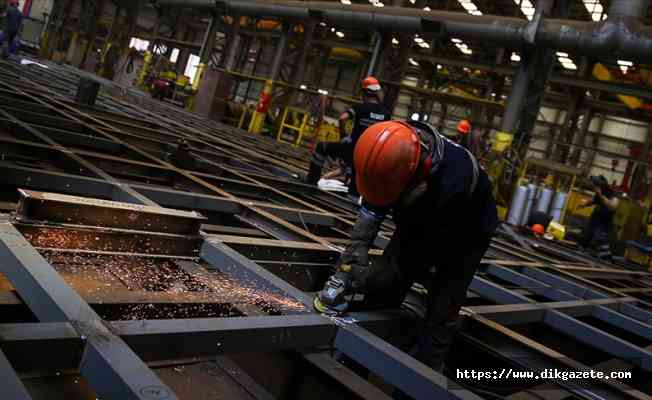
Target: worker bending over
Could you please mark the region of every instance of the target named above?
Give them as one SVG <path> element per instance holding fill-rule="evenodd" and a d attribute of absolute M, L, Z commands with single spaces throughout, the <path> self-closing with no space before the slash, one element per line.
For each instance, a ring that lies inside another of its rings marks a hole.
<path fill-rule="evenodd" d="M 364 293 L 363 307 L 367 309 L 398 308 L 415 281 L 423 284 L 428 290 L 427 311 L 418 335 L 416 358 L 440 372 L 455 332 L 458 313 L 466 298 L 466 292 L 498 225 L 497 213 L 488 177 L 468 150 L 444 137 L 432 126 L 419 122 L 388 121 L 376 124 L 367 129 L 357 143 L 354 155 L 357 185 L 363 201 L 350 241 L 340 260 L 338 269 L 315 299 L 315 308 L 322 312 L 344 312 L 347 308 L 347 296 L 353 293 Z M 383 219 L 391 211 L 397 229 L 380 258 L 368 267 L 368 251 L 378 232 Z"/>
<path fill-rule="evenodd" d="M 353 129 L 350 135 L 339 142 L 332 143 L 324 142 L 318 143 L 312 158 L 306 180 L 308 184 L 316 184 L 320 179 L 322 170 L 327 158 L 339 160 L 343 163 L 349 180 L 349 193 L 358 196 L 355 184 L 355 169 L 353 163 L 353 150 L 361 134 L 372 124 L 383 121 L 388 121 L 391 117 L 391 113 L 381 104 L 380 95 L 381 86 L 376 78 L 369 76 L 362 81 L 362 97 L 363 103 L 354 105 L 341 115 L 339 119 L 339 129 L 341 133 L 345 132 L 345 127 L 349 121 L 353 121 Z"/>
<path fill-rule="evenodd" d="M 613 218 L 619 202 L 615 192 L 610 187 L 607 180 L 603 175 L 590 177 L 595 194 L 592 200 L 582 205 L 582 207 L 596 206 L 589 219 L 588 225 L 583 234 L 583 237 L 580 244 L 585 248 L 592 249 L 597 251 L 596 256 L 603 258 L 610 258 L 611 255 L 609 243 L 610 234 L 613 227 Z"/>

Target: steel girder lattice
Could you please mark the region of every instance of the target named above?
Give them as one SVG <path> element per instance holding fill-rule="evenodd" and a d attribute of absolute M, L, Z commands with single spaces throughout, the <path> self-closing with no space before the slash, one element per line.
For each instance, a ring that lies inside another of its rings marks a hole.
<path fill-rule="evenodd" d="M 282 146 L 262 136 L 254 136 L 149 99 L 138 92 L 104 81 L 96 107 L 81 106 L 72 102 L 82 72 L 53 64 L 26 67 L 4 62 L 0 65 L 0 184 L 2 188 L 0 234 L 0 308 L 20 307 L 34 318 L 4 319 L 0 324 L 0 354 L 1 398 L 37 398 L 29 374 L 80 373 L 98 398 L 170 399 L 183 397 L 158 368 L 163 361 L 180 364 L 203 358 L 235 368 L 224 355 L 292 351 L 307 365 L 311 365 L 351 398 L 389 398 L 382 390 L 332 359 L 329 351 L 334 348 L 414 398 L 491 398 L 485 386 L 466 381 L 458 384 L 429 369 L 388 342 L 399 344 L 410 325 L 399 310 L 354 313 L 338 321 L 311 312 L 312 293 L 322 285 L 355 220 L 356 206 L 343 197 L 300 184 L 295 178 L 305 173 L 308 151 Z M 451 358 L 451 368 L 470 368 L 480 355 L 502 366 L 534 371 L 552 368 L 580 371 L 588 368 L 628 370 L 638 374 L 632 379 L 597 380 L 576 385 L 556 378 L 509 388 L 494 386 L 509 398 L 649 398 L 645 379 L 652 370 L 651 275 L 598 262 L 572 251 L 522 237 L 507 230 L 500 232 L 469 290 L 457 352 Z M 196 160 L 190 168 L 181 169 L 171 161 L 180 137 L 188 143 Z M 239 365 L 263 384 L 253 398 L 266 397 L 274 388 L 241 361 Z M 394 226 L 388 221 L 377 239 L 372 258 L 385 246 Z M 102 281 L 115 285 L 105 292 L 89 283 Z M 163 272 L 152 279 L 152 271 Z"/>

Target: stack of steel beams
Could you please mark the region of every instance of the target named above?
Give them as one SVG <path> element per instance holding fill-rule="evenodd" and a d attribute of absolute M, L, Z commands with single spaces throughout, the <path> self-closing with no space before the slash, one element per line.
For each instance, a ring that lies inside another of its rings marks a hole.
<path fill-rule="evenodd" d="M 301 184 L 295 177 L 305 173 L 307 153 L 152 100 L 139 93 L 105 82 L 93 107 L 75 104 L 74 97 L 82 71 L 45 62 L 47 68 L 0 62 L 0 195 L 0 333 L 0 398 L 137 399 L 216 398 L 387 398 L 395 386 L 414 398 L 606 399 L 650 398 L 652 327 L 652 274 L 627 270 L 551 244 L 506 231 L 500 232 L 470 288 L 458 340 L 443 377 L 398 349 L 415 329 L 404 313 L 394 309 L 354 313 L 338 320 L 313 313 L 311 306 L 312 293 L 323 284 L 348 237 L 356 214 L 356 205 L 344 197 Z M 459 373 L 473 369 L 501 371 L 619 371 L 621 377 L 574 380 L 558 375 L 526 379 L 464 379 Z M 186 140 L 194 157 L 193 165 L 181 167 L 173 162 L 179 139 Z M 373 257 L 385 246 L 394 226 L 388 220 L 376 241 Z M 331 355 L 334 349 L 360 364 L 355 367 L 339 364 Z M 360 365 L 373 372 L 373 379 L 354 372 Z"/>

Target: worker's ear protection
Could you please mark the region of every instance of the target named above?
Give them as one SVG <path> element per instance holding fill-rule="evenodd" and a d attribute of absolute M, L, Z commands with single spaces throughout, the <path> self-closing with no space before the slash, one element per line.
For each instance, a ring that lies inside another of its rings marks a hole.
<path fill-rule="evenodd" d="M 419 142 L 420 152 L 418 164 L 413 177 L 407 188 L 411 188 L 417 185 L 427 177 L 433 165 L 432 156 L 435 145 L 435 139 L 431 134 L 420 127 L 413 126 Z"/>

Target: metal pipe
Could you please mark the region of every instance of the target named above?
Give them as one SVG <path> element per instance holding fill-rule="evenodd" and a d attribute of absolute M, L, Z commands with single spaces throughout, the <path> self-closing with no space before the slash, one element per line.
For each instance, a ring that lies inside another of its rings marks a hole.
<path fill-rule="evenodd" d="M 225 14 L 255 15 L 302 20 L 315 19 L 340 25 L 397 31 L 428 31 L 445 32 L 447 36 L 486 41 L 502 46 L 517 48 L 526 46 L 524 33 L 529 21 L 520 18 L 484 15 L 477 16 L 464 13 L 436 10 L 428 12 L 404 7 L 378 7 L 363 5 L 348 5 L 318 1 L 246 0 L 154 0 L 158 5 L 210 9 L 216 9 Z M 652 62 L 652 28 L 645 26 L 638 20 L 644 13 L 636 14 L 649 5 L 650 0 L 613 0 L 610 10 L 614 12 L 606 21 L 600 22 L 573 21 L 560 19 L 543 19 L 536 34 L 536 45 L 597 57 L 606 56 L 642 62 Z"/>
<path fill-rule="evenodd" d="M 619 1 L 612 1 L 610 6 L 608 12 L 609 17 L 614 17 L 639 19 L 645 17 L 648 8 L 650 4 L 650 0 L 621 0 Z"/>
<path fill-rule="evenodd" d="M 382 49 L 383 39 L 381 33 L 375 32 L 374 36 L 375 38 L 375 42 L 373 51 L 367 72 L 367 76 L 371 76 L 375 74 Z"/>
<path fill-rule="evenodd" d="M 288 41 L 289 33 L 290 35 L 291 26 L 287 26 L 289 27 L 285 28 L 277 46 L 271 70 L 270 79 L 273 80 L 277 80 L 280 74 L 282 64 L 284 60 L 285 55 Z"/>
<path fill-rule="evenodd" d="M 518 71 L 513 81 L 511 93 L 509 95 L 505 109 L 505 113 L 502 120 L 501 129 L 504 132 L 515 133 L 525 101 L 531 74 L 528 72 L 532 69 L 533 57 L 529 54 L 523 54 L 524 58 L 520 64 Z"/>

